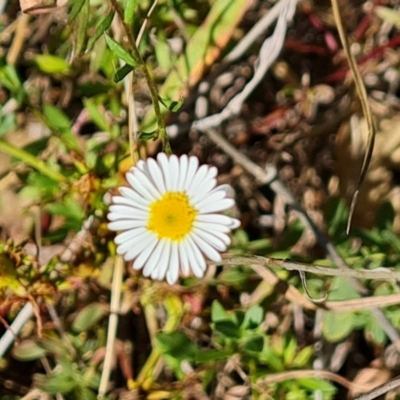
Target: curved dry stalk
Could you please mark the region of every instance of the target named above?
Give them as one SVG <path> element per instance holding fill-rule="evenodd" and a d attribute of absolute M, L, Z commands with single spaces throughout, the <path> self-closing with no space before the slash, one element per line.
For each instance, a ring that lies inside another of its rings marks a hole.
<path fill-rule="evenodd" d="M 367 124 L 369 134 L 368 135 L 368 141 L 360 173 L 355 192 L 354 192 L 350 208 L 348 220 L 346 229 L 348 234 L 350 228 L 351 222 L 358 196 L 360 188 L 365 178 L 371 159 L 374 146 L 375 136 L 376 132 L 373 117 L 368 102 L 367 94 L 361 75 L 357 66 L 357 63 L 351 51 L 349 41 L 344 29 L 339 7 L 338 0 L 331 0 L 332 8 L 339 35 L 351 70 L 354 76 L 354 80 L 356 88 Z"/>
<path fill-rule="evenodd" d="M 272 268 L 283 268 L 287 270 L 293 270 L 300 271 L 327 276 L 336 276 L 361 279 L 389 280 L 400 280 L 400 271 L 393 271 L 392 269 L 383 267 L 372 270 L 360 269 L 359 270 L 347 269 L 346 270 L 320 266 L 304 264 L 300 263 L 259 256 L 238 256 L 227 254 L 225 254 L 221 264 L 228 265 L 246 265 L 257 264 Z"/>
<path fill-rule="evenodd" d="M 279 373 L 271 374 L 256 381 L 256 386 L 264 385 L 268 385 L 281 382 L 288 380 L 306 378 L 319 378 L 333 381 L 343 386 L 348 389 L 353 390 L 362 390 L 364 386 L 353 383 L 346 379 L 341 376 L 329 371 L 319 370 L 321 371 L 313 370 L 300 370 L 298 371 L 290 371 Z"/>
<path fill-rule="evenodd" d="M 382 385 L 381 385 L 367 393 L 361 395 L 355 398 L 354 400 L 372 400 L 377 398 L 386 393 L 399 387 L 400 385 L 400 377 L 396 377 L 390 381 Z"/>

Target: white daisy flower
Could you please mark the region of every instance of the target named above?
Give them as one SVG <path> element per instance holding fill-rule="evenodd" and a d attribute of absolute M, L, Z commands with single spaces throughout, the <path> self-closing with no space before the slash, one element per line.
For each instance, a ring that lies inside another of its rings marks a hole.
<path fill-rule="evenodd" d="M 234 206 L 234 200 L 227 197 L 228 184 L 216 187 L 217 168 L 204 165 L 200 166 L 197 157 L 183 155 L 179 158 L 174 155 L 169 157 L 164 153 L 159 153 L 156 159 L 141 160 L 125 175 L 130 187 L 119 187 L 121 196 L 113 196 L 109 216 L 109 230 L 122 231 L 115 239 L 118 254 L 123 255 L 126 261 L 134 260 L 133 265 L 135 270 L 143 269 L 143 275 L 155 279 L 162 280 L 166 277 L 169 284 L 174 284 L 178 279 L 180 272 L 185 276 L 192 274 L 199 278 L 203 277 L 206 269 L 206 258 L 216 263 L 221 261 L 220 252 L 224 252 L 231 242 L 229 234 L 232 229 L 237 228 L 240 224 L 238 220 L 220 213 Z"/>

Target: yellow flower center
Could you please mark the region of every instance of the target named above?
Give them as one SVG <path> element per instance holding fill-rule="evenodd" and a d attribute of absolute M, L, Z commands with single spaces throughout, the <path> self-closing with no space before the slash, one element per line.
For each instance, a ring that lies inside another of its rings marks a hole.
<path fill-rule="evenodd" d="M 196 209 L 191 206 L 187 195 L 181 192 L 167 192 L 162 198 L 154 202 L 150 206 L 150 217 L 147 228 L 156 234 L 160 239 L 165 238 L 175 241 L 180 241 L 191 231 L 194 219 L 197 213 Z"/>

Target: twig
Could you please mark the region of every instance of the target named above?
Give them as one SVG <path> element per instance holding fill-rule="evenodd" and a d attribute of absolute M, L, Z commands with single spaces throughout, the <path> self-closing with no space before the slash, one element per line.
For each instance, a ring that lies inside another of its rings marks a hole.
<path fill-rule="evenodd" d="M 282 10 L 289 5 L 292 0 L 281 0 L 273 6 L 254 26 L 240 41 L 235 47 L 223 60 L 223 62 L 228 63 L 234 62 L 241 57 L 250 47 L 272 24 L 281 14 Z"/>
<path fill-rule="evenodd" d="M 239 256 L 225 255 L 221 264 L 228 265 L 249 265 L 255 263 L 274 268 L 282 268 L 290 270 L 302 271 L 319 275 L 348 277 L 360 279 L 388 280 L 400 280 L 400 271 L 394 271 L 389 268 L 382 267 L 371 270 L 361 269 L 357 270 L 348 268 L 343 270 L 339 269 L 313 265 L 304 264 L 271 258 L 258 256 Z"/>
<path fill-rule="evenodd" d="M 215 130 L 208 129 L 204 132 L 237 163 L 247 170 L 251 174 L 261 183 L 268 182 L 271 189 L 276 193 L 282 196 L 290 207 L 296 211 L 299 218 L 315 235 L 319 244 L 326 252 L 339 269 L 343 271 L 352 271 L 346 264 L 335 248 L 333 244 L 311 219 L 307 213 L 295 199 L 282 182 L 278 180 L 276 168 L 270 164 L 266 164 L 265 171 L 242 154 Z M 379 308 L 376 308 L 371 311 L 395 346 L 400 350 L 400 336 L 397 331 L 393 328 L 390 322 Z M 357 281 L 353 277 L 349 276 L 355 288 L 361 293 L 366 294 L 366 289 Z"/>
<path fill-rule="evenodd" d="M 333 381 L 349 389 L 361 389 L 362 385 L 355 384 L 340 376 L 336 374 L 329 371 L 319 370 L 321 371 L 309 370 L 300 370 L 298 371 L 289 371 L 280 373 L 270 374 L 264 378 L 260 378 L 257 382 L 256 380 L 256 385 L 261 385 L 263 384 L 268 385 L 285 381 L 292 379 L 297 379 L 309 377 L 319 378 L 326 379 Z M 366 398 L 361 400 L 367 400 Z"/>
<path fill-rule="evenodd" d="M 0 358 L 2 358 L 6 352 L 13 342 L 15 338 L 26 323 L 34 314 L 33 305 L 29 302 L 27 302 L 12 323 L 9 328 L 0 339 Z"/>
<path fill-rule="evenodd" d="M 297 0 L 289 0 L 280 10 L 277 24 L 272 35 L 265 40 L 260 49 L 258 63 L 253 78 L 247 84 L 241 92 L 234 97 L 220 113 L 212 115 L 203 119 L 194 121 L 192 124 L 191 129 L 203 131 L 216 127 L 228 119 L 240 112 L 244 102 L 265 75 L 271 65 L 277 58 L 283 46 L 285 36 L 288 23 L 292 20 L 296 8 Z"/>
<path fill-rule="evenodd" d="M 399 387 L 400 385 L 400 377 L 396 377 L 390 381 L 374 389 L 367 393 L 357 397 L 353 399 L 355 400 L 372 400 L 386 393 Z"/>
<path fill-rule="evenodd" d="M 239 113 L 244 102 L 265 75 L 271 65 L 276 59 L 282 49 L 286 33 L 287 24 L 292 20 L 297 4 L 297 0 L 280 0 L 269 12 L 253 29 L 227 57 L 223 60 L 221 69 L 225 65 L 235 60 L 242 55 L 258 36 L 261 35 L 278 17 L 278 21 L 272 36 L 267 38 L 262 45 L 258 57 L 258 63 L 253 77 L 241 92 L 234 97 L 220 113 L 211 115 L 193 122 L 190 129 L 205 131 L 221 125 L 225 121 Z M 180 133 L 180 128 L 175 125 L 167 126 L 167 132 L 169 136 L 174 137 Z"/>
<path fill-rule="evenodd" d="M 27 322 L 35 313 L 33 302 L 27 302 L 14 320 L 10 327 L 0 339 L 0 358 L 4 356 L 5 353 Z M 89 218 L 84 222 L 81 230 L 80 230 L 69 244 L 63 253 L 60 257 L 61 262 L 70 262 L 81 247 L 84 239 L 93 221 L 93 216 L 89 216 Z M 55 271 L 58 269 L 59 265 L 57 265 Z"/>
<path fill-rule="evenodd" d="M 124 262 L 122 256 L 117 256 L 115 263 L 111 293 L 110 313 L 107 336 L 106 351 L 104 361 L 103 369 L 99 386 L 98 397 L 99 400 L 104 399 L 107 391 L 110 375 L 115 357 L 115 343 L 118 321 L 118 315 L 120 308 L 121 287 L 123 278 Z"/>

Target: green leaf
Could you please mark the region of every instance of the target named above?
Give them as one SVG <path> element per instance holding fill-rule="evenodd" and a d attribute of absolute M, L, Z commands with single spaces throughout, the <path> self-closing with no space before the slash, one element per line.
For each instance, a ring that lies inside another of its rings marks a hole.
<path fill-rule="evenodd" d="M 360 298 L 361 296 L 348 279 L 341 277 L 335 277 L 332 281 L 331 287 L 328 298 L 330 300 L 347 300 L 351 299 Z"/>
<path fill-rule="evenodd" d="M 211 307 L 211 318 L 212 322 L 215 322 L 229 320 L 231 319 L 231 317 L 225 310 L 221 304 L 216 300 L 214 300 Z"/>
<path fill-rule="evenodd" d="M 322 328 L 323 333 L 326 339 L 331 342 L 337 342 L 342 340 L 346 338 L 358 325 L 355 318 L 355 313 L 351 312 L 333 312 L 325 311 L 323 315 Z"/>
<path fill-rule="evenodd" d="M 111 131 L 111 127 L 110 127 L 106 118 L 103 112 L 101 112 L 97 104 L 91 99 L 84 98 L 83 101 L 85 108 L 89 115 L 91 119 L 102 131 L 107 132 Z"/>
<path fill-rule="evenodd" d="M 127 75 L 134 69 L 131 65 L 127 64 L 125 64 L 125 65 L 117 70 L 114 75 L 113 79 L 115 83 L 117 83 L 124 79 L 126 75 Z"/>
<path fill-rule="evenodd" d="M 73 390 L 79 384 L 67 373 L 62 372 L 57 374 L 48 376 L 39 374 L 35 375 L 35 386 L 49 394 L 60 394 L 67 393 Z"/>
<path fill-rule="evenodd" d="M 241 336 L 240 330 L 236 323 L 234 321 L 230 320 L 225 320 L 223 321 L 218 321 L 214 323 L 214 330 L 224 336 L 228 338 L 235 339 L 239 339 Z"/>
<path fill-rule="evenodd" d="M 137 0 L 125 0 L 124 15 L 124 21 L 125 23 L 130 24 L 133 22 L 134 15 L 137 3 Z"/>
<path fill-rule="evenodd" d="M 16 122 L 16 118 L 14 113 L 11 113 L 3 115 L 2 114 L 0 109 L 0 137 L 4 136 L 7 133 L 15 129 L 17 125 Z"/>
<path fill-rule="evenodd" d="M 168 333 L 161 333 L 156 336 L 156 340 L 160 350 L 164 355 L 168 355 L 177 360 L 187 360 L 191 361 L 199 351 L 197 347 L 183 332 L 179 331 Z"/>
<path fill-rule="evenodd" d="M 95 324 L 109 312 L 108 308 L 104 304 L 96 303 L 91 303 L 80 311 L 76 317 L 72 325 L 72 329 L 77 332 L 81 332 L 86 331 L 90 328 Z"/>
<path fill-rule="evenodd" d="M 71 22 L 76 18 L 78 14 L 81 10 L 86 0 L 70 0 L 70 2 L 68 3 L 72 4 L 72 7 L 69 13 L 69 22 Z"/>
<path fill-rule="evenodd" d="M 228 358 L 232 355 L 232 351 L 228 350 L 203 350 L 198 352 L 195 356 L 195 361 L 199 363 L 207 363 L 209 362 L 223 360 Z"/>
<path fill-rule="evenodd" d="M 89 39 L 87 47 L 87 52 L 92 49 L 93 46 L 101 36 L 110 26 L 112 22 L 114 15 L 114 11 L 111 11 L 108 15 L 101 20 L 100 23 L 96 26 L 95 31 L 90 39 Z"/>
<path fill-rule="evenodd" d="M 51 203 L 46 206 L 46 210 L 47 210 L 54 215 L 61 216 L 65 217 L 64 227 L 71 230 L 78 231 L 82 224 L 84 217 L 84 213 L 80 204 L 78 201 L 70 197 L 65 197 L 62 201 Z"/>
<path fill-rule="evenodd" d="M 74 57 L 79 56 L 84 51 L 85 45 L 87 41 L 87 29 L 89 18 L 90 8 L 88 0 L 86 0 L 84 3 L 74 24 L 73 46 L 74 52 L 73 51 Z"/>
<path fill-rule="evenodd" d="M 44 54 L 42 55 L 38 55 L 34 58 L 34 62 L 35 62 L 37 66 L 42 72 L 50 74 L 64 74 L 70 71 L 71 67 L 69 63 L 64 59 L 60 57 L 48 54 Z"/>
<path fill-rule="evenodd" d="M 257 305 L 255 305 L 251 307 L 246 311 L 244 320 L 242 326 L 243 329 L 254 329 L 258 327 L 260 325 L 264 318 L 264 312 L 263 308 Z"/>
<path fill-rule="evenodd" d="M 27 339 L 22 341 L 15 345 L 12 351 L 12 354 L 14 358 L 20 361 L 31 361 L 36 360 L 46 355 L 46 351 L 43 347 L 39 346 L 36 342 L 30 339 Z"/>
<path fill-rule="evenodd" d="M 263 350 L 264 344 L 264 339 L 261 335 L 257 335 L 252 337 L 245 340 L 244 345 L 244 350 L 248 352 L 252 352 L 259 353 Z"/>
<path fill-rule="evenodd" d="M 298 352 L 291 364 L 293 368 L 303 368 L 307 366 L 307 364 L 310 360 L 314 354 L 314 350 L 312 346 L 309 346 L 304 348 Z"/>
<path fill-rule="evenodd" d="M 134 59 L 132 55 L 129 53 L 118 43 L 105 33 L 106 42 L 111 51 L 117 56 L 128 64 L 134 67 L 138 66 L 138 62 Z"/>
<path fill-rule="evenodd" d="M 63 112 L 57 108 L 49 104 L 45 104 L 43 107 L 43 114 L 46 120 L 46 122 L 50 129 L 58 131 L 63 131 L 71 129 L 71 122 L 67 115 Z"/>
<path fill-rule="evenodd" d="M 157 97 L 159 98 L 160 103 L 166 107 L 166 108 L 172 112 L 176 112 L 180 109 L 184 102 L 184 98 L 182 96 L 179 101 L 175 101 L 163 98 L 161 96 Z"/>
<path fill-rule="evenodd" d="M 22 89 L 22 84 L 20 80 L 16 70 L 14 66 L 8 65 L 6 65 L 0 68 L 0 85 L 1 85 L 5 87 L 9 90 L 13 92 L 16 92 Z"/>
<path fill-rule="evenodd" d="M 138 136 L 139 140 L 142 141 L 156 140 L 157 139 L 159 135 L 158 134 L 158 130 L 154 130 L 156 131 L 148 132 L 140 132 Z"/>

